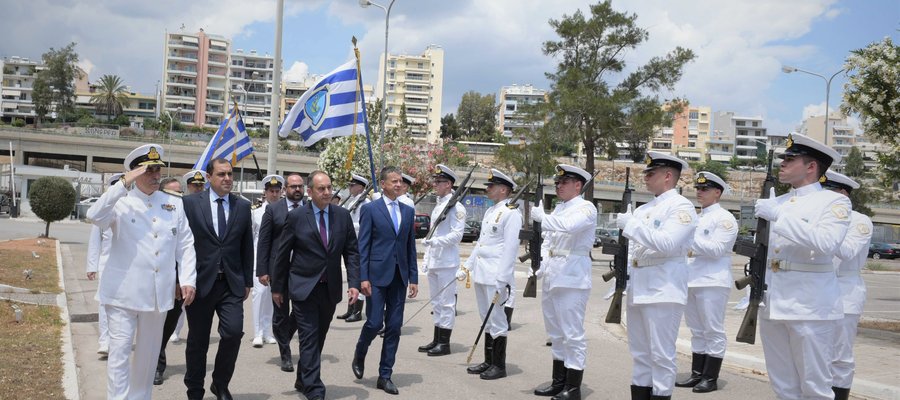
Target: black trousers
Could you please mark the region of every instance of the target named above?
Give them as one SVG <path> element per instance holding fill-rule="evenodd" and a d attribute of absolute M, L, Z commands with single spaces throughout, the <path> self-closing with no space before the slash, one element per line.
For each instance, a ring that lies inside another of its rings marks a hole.
<path fill-rule="evenodd" d="M 305 301 L 292 301 L 293 305 L 292 317 L 296 323 L 299 341 L 299 351 L 300 357 L 297 370 L 298 377 L 303 384 L 306 397 L 311 398 L 318 396 L 325 397 L 325 386 L 320 377 L 321 369 L 321 355 L 330 324 L 334 317 L 336 306 L 332 301 L 329 296 L 327 283 L 320 282 L 314 288 Z"/>
<path fill-rule="evenodd" d="M 212 325 L 213 315 L 217 315 L 219 319 L 218 331 L 220 339 L 215 359 L 212 381 L 218 387 L 227 387 L 233 375 L 241 340 L 243 336 L 243 297 L 234 295 L 230 290 L 226 279 L 216 280 L 210 292 L 202 298 L 195 298 L 194 302 L 185 308 L 189 329 L 185 354 L 186 366 L 184 381 L 189 398 L 202 397 L 204 393 L 204 380 L 206 373 L 207 355 Z"/>
<path fill-rule="evenodd" d="M 280 307 L 273 302 L 273 315 L 272 324 L 273 334 L 277 342 L 281 358 L 290 360 L 291 356 L 290 342 L 297 330 L 297 326 L 291 312 L 291 301 L 284 301 Z"/>
<path fill-rule="evenodd" d="M 163 327 L 163 333 L 161 347 L 158 359 L 157 368 L 156 367 L 157 372 L 162 373 L 165 371 L 167 365 L 166 358 L 166 349 L 169 337 L 173 334 L 177 325 L 177 322 L 182 313 L 183 300 L 178 300 L 176 299 L 174 303 L 174 307 L 170 310 L 167 313 Z"/>

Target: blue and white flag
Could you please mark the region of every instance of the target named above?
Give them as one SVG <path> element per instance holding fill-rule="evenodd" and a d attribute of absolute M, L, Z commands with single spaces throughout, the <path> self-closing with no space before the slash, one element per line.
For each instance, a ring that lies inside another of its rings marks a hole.
<path fill-rule="evenodd" d="M 298 133 L 304 146 L 310 146 L 321 139 L 353 135 L 354 131 L 359 134 L 365 134 L 365 107 L 363 101 L 363 95 L 359 90 L 363 85 L 358 79 L 356 60 L 351 60 L 328 74 L 319 80 L 299 98 L 279 128 L 279 137 L 286 137 L 293 131 Z"/>
<path fill-rule="evenodd" d="M 236 165 L 239 161 L 253 153 L 253 147 L 249 136 L 246 131 L 245 126 L 240 116 L 237 105 L 231 111 L 228 117 L 223 121 L 205 149 L 201 154 L 193 169 L 206 170 L 207 165 L 212 159 L 219 158 L 223 158 L 231 161 L 232 165 Z"/>

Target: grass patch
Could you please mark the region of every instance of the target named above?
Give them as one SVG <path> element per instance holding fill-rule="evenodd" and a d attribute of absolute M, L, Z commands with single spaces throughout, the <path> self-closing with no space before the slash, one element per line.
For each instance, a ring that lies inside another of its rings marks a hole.
<path fill-rule="evenodd" d="M 866 320 L 861 320 L 858 325 L 861 328 L 889 331 L 895 333 L 900 333 L 900 321 Z"/>
<path fill-rule="evenodd" d="M 874 261 L 871 261 L 866 263 L 866 269 L 873 271 L 900 271 L 900 265 L 896 265 L 889 263 L 878 262 Z"/>
<path fill-rule="evenodd" d="M 61 384 L 63 376 L 61 341 L 61 332 L 62 324 L 58 307 L 16 304 L 23 312 L 23 322 L 19 323 L 15 322 L 13 302 L 4 301 L 0 303 L 0 366 L 0 392 L 4 399 L 65 399 L 64 392 Z"/>
<path fill-rule="evenodd" d="M 25 240 L 13 240 L 0 242 L 0 276 L 0 282 L 11 286 L 30 289 L 34 291 L 53 293 L 60 293 L 59 280 L 59 274 L 56 264 L 56 239 L 27 239 Z M 26 279 L 23 270 L 32 269 L 32 279 Z M 37 254 L 39 258 L 34 257 L 33 252 Z"/>

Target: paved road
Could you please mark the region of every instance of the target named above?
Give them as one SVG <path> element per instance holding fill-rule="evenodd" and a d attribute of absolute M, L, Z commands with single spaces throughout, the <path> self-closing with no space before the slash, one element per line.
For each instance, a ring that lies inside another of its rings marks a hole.
<path fill-rule="evenodd" d="M 520 298 L 513 321 L 508 358 L 509 377 L 498 381 L 484 381 L 465 373 L 465 359 L 479 325 L 473 292 L 460 286 L 458 323 L 450 342 L 453 354 L 442 357 L 427 357 L 416 351 L 416 347 L 430 340 L 432 323 L 427 308 L 404 329 L 393 378 L 403 396 L 410 398 L 510 398 L 533 399 L 532 389 L 549 381 L 550 357 L 548 348 L 543 345 L 545 338 L 538 299 Z M 598 276 L 607 270 L 604 262 L 596 262 L 594 273 L 594 288 L 587 312 L 588 363 L 583 388 L 587 398 L 620 399 L 629 397 L 631 360 L 627 347 L 625 328 L 602 323 L 609 304 L 602 298 L 608 287 Z M 327 385 L 329 398 L 394 398 L 374 388 L 380 340 L 373 342 L 364 380 L 356 380 L 349 369 L 353 350 L 361 323 L 348 324 L 337 319 L 332 326 L 323 356 L 323 379 Z M 292 387 L 295 375 L 279 371 L 277 349 L 273 344 L 258 350 L 250 346 L 251 337 L 244 337 L 231 391 L 240 399 L 279 399 L 302 398 Z M 97 283 L 84 279 L 84 257 L 89 226 L 78 221 L 51 225 L 51 235 L 61 239 L 64 269 L 70 313 L 74 316 L 89 316 L 97 310 L 93 297 Z M 732 343 L 728 345 L 735 356 L 726 358 L 726 366 L 720 379 L 721 391 L 702 396 L 707 399 L 763 399 L 774 398 L 760 363 L 761 347 Z M 72 323 L 72 329 L 80 392 L 83 399 L 101 399 L 105 397 L 105 363 L 96 357 L 97 324 L 93 322 Z M 873 313 L 898 318 L 889 305 L 897 305 L 899 277 L 894 275 L 865 276 L 874 287 L 869 291 Z M 163 399 L 183 398 L 184 346 L 183 342 L 169 346 L 169 366 L 166 383 L 155 388 L 155 397 Z M 890 376 L 900 370 L 897 362 L 900 345 L 894 336 L 871 339 L 873 346 L 882 349 L 885 359 L 872 366 L 864 367 L 869 361 L 860 360 L 860 370 L 886 369 L 887 378 L 870 374 L 880 382 L 897 382 Z M 0 239 L 36 236 L 44 230 L 41 223 L 0 219 Z M 681 329 L 679 371 L 689 370 L 689 360 L 684 349 L 686 328 Z M 426 301 L 428 290 L 424 283 L 419 297 L 407 304 L 407 317 Z M 245 332 L 250 332 L 250 303 L 246 302 Z M 742 313 L 729 310 L 728 320 L 739 320 Z M 524 284 L 524 271 L 516 274 L 520 292 Z M 674 393 L 680 398 L 691 394 L 680 388 Z M 217 334 L 213 332 L 210 361 L 215 348 Z M 742 294 L 734 291 L 731 300 L 736 301 Z M 462 252 L 467 255 L 472 245 L 464 245 Z M 868 374 L 861 371 L 857 377 L 866 378 Z M 474 359 L 479 360 L 480 348 Z"/>

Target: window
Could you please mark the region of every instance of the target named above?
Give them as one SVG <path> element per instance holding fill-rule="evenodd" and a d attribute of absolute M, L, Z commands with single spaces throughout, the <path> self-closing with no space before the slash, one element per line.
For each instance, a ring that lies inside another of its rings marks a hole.
<path fill-rule="evenodd" d="M 394 72 L 390 72 L 388 76 L 389 76 L 389 79 L 395 79 L 395 74 Z"/>
<path fill-rule="evenodd" d="M 515 104 L 507 104 L 506 107 L 506 111 L 515 111 L 516 109 L 516 108 Z"/>
<path fill-rule="evenodd" d="M 689 114 L 689 119 L 698 119 L 699 113 L 696 111 L 691 111 Z"/>
<path fill-rule="evenodd" d="M 736 121 L 735 124 L 737 126 L 746 126 L 746 125 L 745 121 Z"/>
<path fill-rule="evenodd" d="M 740 129 L 742 130 L 738 130 L 737 133 L 739 135 L 746 136 L 747 134 L 747 130 L 746 130 Z"/>
<path fill-rule="evenodd" d="M 759 126 L 759 122 L 757 121 L 753 121 L 752 124 L 753 127 L 757 127 Z"/>
<path fill-rule="evenodd" d="M 424 63 L 423 62 L 419 62 L 418 64 L 418 68 L 421 69 L 425 68 L 424 67 Z"/>

